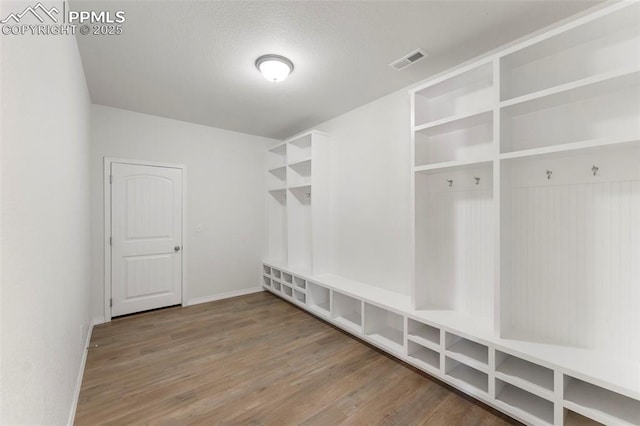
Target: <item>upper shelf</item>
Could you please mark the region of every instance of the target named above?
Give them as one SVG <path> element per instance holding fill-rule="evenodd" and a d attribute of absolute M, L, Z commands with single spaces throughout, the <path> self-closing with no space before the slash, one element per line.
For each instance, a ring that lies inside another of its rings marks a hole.
<path fill-rule="evenodd" d="M 467 115 L 473 115 L 480 111 L 484 111 L 490 109 L 495 98 L 493 74 L 493 62 L 488 62 L 457 74 L 447 79 L 428 83 L 414 92 L 414 126 L 419 127 L 426 124 L 439 125 Z"/>
<path fill-rule="evenodd" d="M 640 15 L 640 3 L 626 7 L 623 1 L 611 8 L 611 12 L 604 14 L 595 14 L 582 19 L 582 23 L 575 22 L 572 27 L 560 32 L 549 32 L 546 38 L 511 52 L 500 58 L 501 92 L 501 101 L 510 100 L 576 81 L 580 81 L 611 72 L 640 66 L 640 27 L 637 22 Z"/>
<path fill-rule="evenodd" d="M 453 116 L 414 127 L 414 131 L 422 134 L 428 136 L 439 134 L 452 132 L 476 126 L 486 121 L 491 119 L 493 109 L 487 109 L 480 111 L 463 113 L 459 115 Z"/>
<path fill-rule="evenodd" d="M 593 97 L 600 96 L 618 90 L 638 85 L 640 81 L 640 68 L 635 67 L 607 72 L 543 90 L 501 102 L 500 107 L 506 112 L 512 115 L 519 115 L 542 109 L 551 108 L 560 104 L 576 102 Z"/>

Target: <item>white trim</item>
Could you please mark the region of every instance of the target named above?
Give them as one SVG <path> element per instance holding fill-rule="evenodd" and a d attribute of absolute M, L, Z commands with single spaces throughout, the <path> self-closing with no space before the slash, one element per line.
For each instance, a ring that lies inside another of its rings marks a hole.
<path fill-rule="evenodd" d="M 103 322 L 111 322 L 111 307 L 109 301 L 111 297 L 111 248 L 109 241 L 111 234 L 111 185 L 110 181 L 111 169 L 111 164 L 116 163 L 182 169 L 182 298 L 181 302 L 182 306 L 187 306 L 187 274 L 186 270 L 188 245 L 185 244 L 187 227 L 187 169 L 185 165 L 141 160 L 136 160 L 108 157 L 104 157 L 103 176 L 104 234 L 103 242 L 104 258 L 103 269 L 104 309 Z"/>
<path fill-rule="evenodd" d="M 188 301 L 184 306 L 190 306 L 224 299 L 256 293 L 263 291 L 262 286 L 257 286 L 244 289 L 227 292 L 214 295 L 195 298 Z"/>
<path fill-rule="evenodd" d="M 91 320 L 89 325 L 84 347 L 83 353 L 77 378 L 76 384 L 71 407 L 67 423 L 69 426 L 73 425 L 77 408 L 81 387 L 88 354 L 88 350 L 90 343 L 94 326 L 100 324 L 105 321 L 100 322 L 96 322 L 102 319 L 100 318 L 95 318 Z"/>

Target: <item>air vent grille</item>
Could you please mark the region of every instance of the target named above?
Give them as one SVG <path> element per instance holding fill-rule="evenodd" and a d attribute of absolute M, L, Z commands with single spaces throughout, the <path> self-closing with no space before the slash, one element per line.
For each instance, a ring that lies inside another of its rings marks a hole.
<path fill-rule="evenodd" d="M 411 65 L 423 59 L 427 56 L 425 52 L 421 49 L 416 50 L 411 52 L 399 59 L 395 61 L 390 64 L 391 67 L 397 70 L 401 70 L 406 68 Z"/>

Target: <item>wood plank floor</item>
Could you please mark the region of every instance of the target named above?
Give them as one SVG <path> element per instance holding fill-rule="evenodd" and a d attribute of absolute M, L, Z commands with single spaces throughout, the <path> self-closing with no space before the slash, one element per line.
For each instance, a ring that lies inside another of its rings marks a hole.
<path fill-rule="evenodd" d="M 122 318 L 94 328 L 75 419 L 77 425 L 113 424 L 162 424 L 173 425 L 196 424 L 299 425 L 377 424 L 394 425 L 508 425 L 516 422 L 454 391 L 447 386 L 392 358 L 268 293 L 255 294 L 185 308 L 177 307 Z"/>

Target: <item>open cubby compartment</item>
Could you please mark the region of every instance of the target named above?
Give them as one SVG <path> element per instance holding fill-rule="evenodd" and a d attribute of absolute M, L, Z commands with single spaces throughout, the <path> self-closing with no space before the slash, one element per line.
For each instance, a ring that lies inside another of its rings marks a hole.
<path fill-rule="evenodd" d="M 490 324 L 493 313 L 494 258 L 494 215 L 492 162 L 415 173 L 415 308 L 419 310 L 426 309 L 440 309 L 451 310 L 473 319 L 475 323 Z"/>
<path fill-rule="evenodd" d="M 445 348 L 447 356 L 448 356 L 475 368 L 486 369 L 488 368 L 488 362 L 489 350 L 488 346 L 473 341 L 449 332 L 445 332 Z"/>
<path fill-rule="evenodd" d="M 306 304 L 306 294 L 302 292 L 296 288 L 294 288 L 293 292 L 295 300 L 302 304 Z"/>
<path fill-rule="evenodd" d="M 293 278 L 292 274 L 285 272 L 284 271 L 282 275 L 284 283 L 291 285 L 293 284 Z"/>
<path fill-rule="evenodd" d="M 434 83 L 428 83 L 428 86 L 419 90 L 414 93 L 414 125 L 418 126 L 436 121 L 472 114 L 491 109 L 496 97 L 494 90 L 493 63 L 488 62 L 463 72 L 460 72 L 453 76 Z"/>
<path fill-rule="evenodd" d="M 605 424 L 626 425 L 640 425 L 640 401 L 573 377 L 566 375 L 564 377 L 564 407 L 581 415 Z"/>
<path fill-rule="evenodd" d="M 484 111 L 484 112 L 468 115 L 458 119 L 434 125 L 426 125 L 414 130 L 415 166 L 419 166 L 452 161 L 460 161 L 481 160 L 490 158 L 494 151 L 493 138 L 493 111 Z"/>
<path fill-rule="evenodd" d="M 519 103 L 503 106 L 501 110 L 501 152 L 506 153 L 510 152 L 574 144 L 610 143 L 620 141 L 630 141 L 640 139 L 640 127 L 637 122 L 640 111 L 640 71 L 634 71 L 611 78 Z"/>
<path fill-rule="evenodd" d="M 489 378 L 487 373 L 481 371 L 469 366 L 449 357 L 445 357 L 445 375 L 456 380 L 459 383 L 461 388 L 470 392 L 471 393 L 477 393 L 477 391 L 488 393 Z"/>
<path fill-rule="evenodd" d="M 282 189 L 286 187 L 287 183 L 287 166 L 282 166 L 277 168 L 271 169 L 268 171 L 267 178 L 267 187 L 272 190 L 273 189 Z"/>
<path fill-rule="evenodd" d="M 277 264 L 285 264 L 287 259 L 287 225 L 286 190 L 279 190 L 277 191 L 269 191 L 267 197 L 267 260 Z M 274 278 L 280 278 L 279 276 Z"/>
<path fill-rule="evenodd" d="M 495 350 L 496 377 L 511 384 L 533 392 L 541 396 L 552 396 L 554 392 L 554 371 L 551 369 L 526 360 L 499 350 Z"/>
<path fill-rule="evenodd" d="M 282 283 L 282 290 L 285 295 L 289 297 L 293 297 L 293 291 L 292 287 L 284 283 Z"/>
<path fill-rule="evenodd" d="M 271 287 L 271 278 L 267 276 L 263 276 L 263 285 L 267 287 Z"/>
<path fill-rule="evenodd" d="M 359 332 L 362 328 L 362 301 L 335 291 L 333 293 L 333 317 L 336 322 Z"/>
<path fill-rule="evenodd" d="M 412 341 L 408 341 L 408 357 L 412 359 L 418 363 L 418 365 L 425 365 L 427 370 L 433 370 L 440 371 L 440 353 L 428 347 L 419 344 Z"/>
<path fill-rule="evenodd" d="M 311 211 L 311 187 L 289 188 L 290 195 L 287 206 L 288 232 L 288 263 L 289 267 L 304 271 L 311 271 L 312 267 L 312 234 Z"/>
<path fill-rule="evenodd" d="M 294 283 L 295 287 L 300 289 L 305 290 L 306 288 L 306 280 L 303 278 L 294 276 Z"/>
<path fill-rule="evenodd" d="M 599 426 L 603 425 L 603 424 L 594 420 L 590 419 L 575 412 L 571 410 L 564 409 L 563 416 L 564 420 L 563 422 L 563 426 Z"/>
<path fill-rule="evenodd" d="M 500 334 L 502 338 L 586 349 L 602 355 L 635 363 L 640 359 L 640 340 L 637 326 L 640 322 L 640 311 L 632 301 L 640 300 L 640 289 L 637 279 L 640 274 L 640 227 L 636 224 L 640 213 L 640 142 L 572 152 L 544 155 L 501 161 L 501 282 L 509 284 L 501 286 Z"/>
<path fill-rule="evenodd" d="M 371 338 L 371 339 L 396 352 L 403 353 L 404 345 L 404 317 L 401 315 L 383 308 L 365 302 L 364 325 L 364 334 Z"/>
<path fill-rule="evenodd" d="M 495 389 L 496 387 L 496 399 L 520 412 L 534 424 L 541 424 L 554 425 L 554 403 L 496 378 Z"/>
<path fill-rule="evenodd" d="M 267 150 L 267 169 L 274 169 L 282 166 L 286 166 L 287 160 L 287 145 L 283 143 Z"/>
<path fill-rule="evenodd" d="M 423 346 L 434 348 L 440 348 L 440 329 L 413 319 L 408 318 L 407 328 L 408 327 L 407 333 L 410 340 Z"/>
<path fill-rule="evenodd" d="M 267 265 L 263 265 L 263 274 L 267 276 L 270 276 L 271 274 L 271 267 Z"/>
<path fill-rule="evenodd" d="M 277 291 L 281 291 L 282 290 L 282 286 L 281 282 L 276 280 L 272 280 L 272 288 Z"/>
<path fill-rule="evenodd" d="M 282 276 L 282 272 L 280 270 L 273 268 L 272 270 L 272 274 L 273 278 L 278 279 L 276 280 L 281 280 Z"/>
<path fill-rule="evenodd" d="M 637 3 L 630 7 L 623 7 L 618 10 L 524 48 L 501 58 L 501 99 L 505 100 L 603 74 L 630 68 L 640 68 L 640 7 Z"/>
<path fill-rule="evenodd" d="M 308 282 L 307 285 L 308 305 L 310 309 L 314 311 L 319 312 L 326 316 L 329 316 L 331 311 L 330 298 L 330 291 L 329 289 L 311 282 Z"/>
<path fill-rule="evenodd" d="M 305 135 L 290 141 L 288 144 L 288 162 L 291 163 L 297 162 L 311 158 L 312 154 L 312 134 L 307 134 Z"/>
<path fill-rule="evenodd" d="M 289 170 L 287 175 L 288 179 L 288 185 L 293 187 L 307 185 L 311 185 L 312 171 L 312 159 L 308 159 L 289 165 Z"/>

